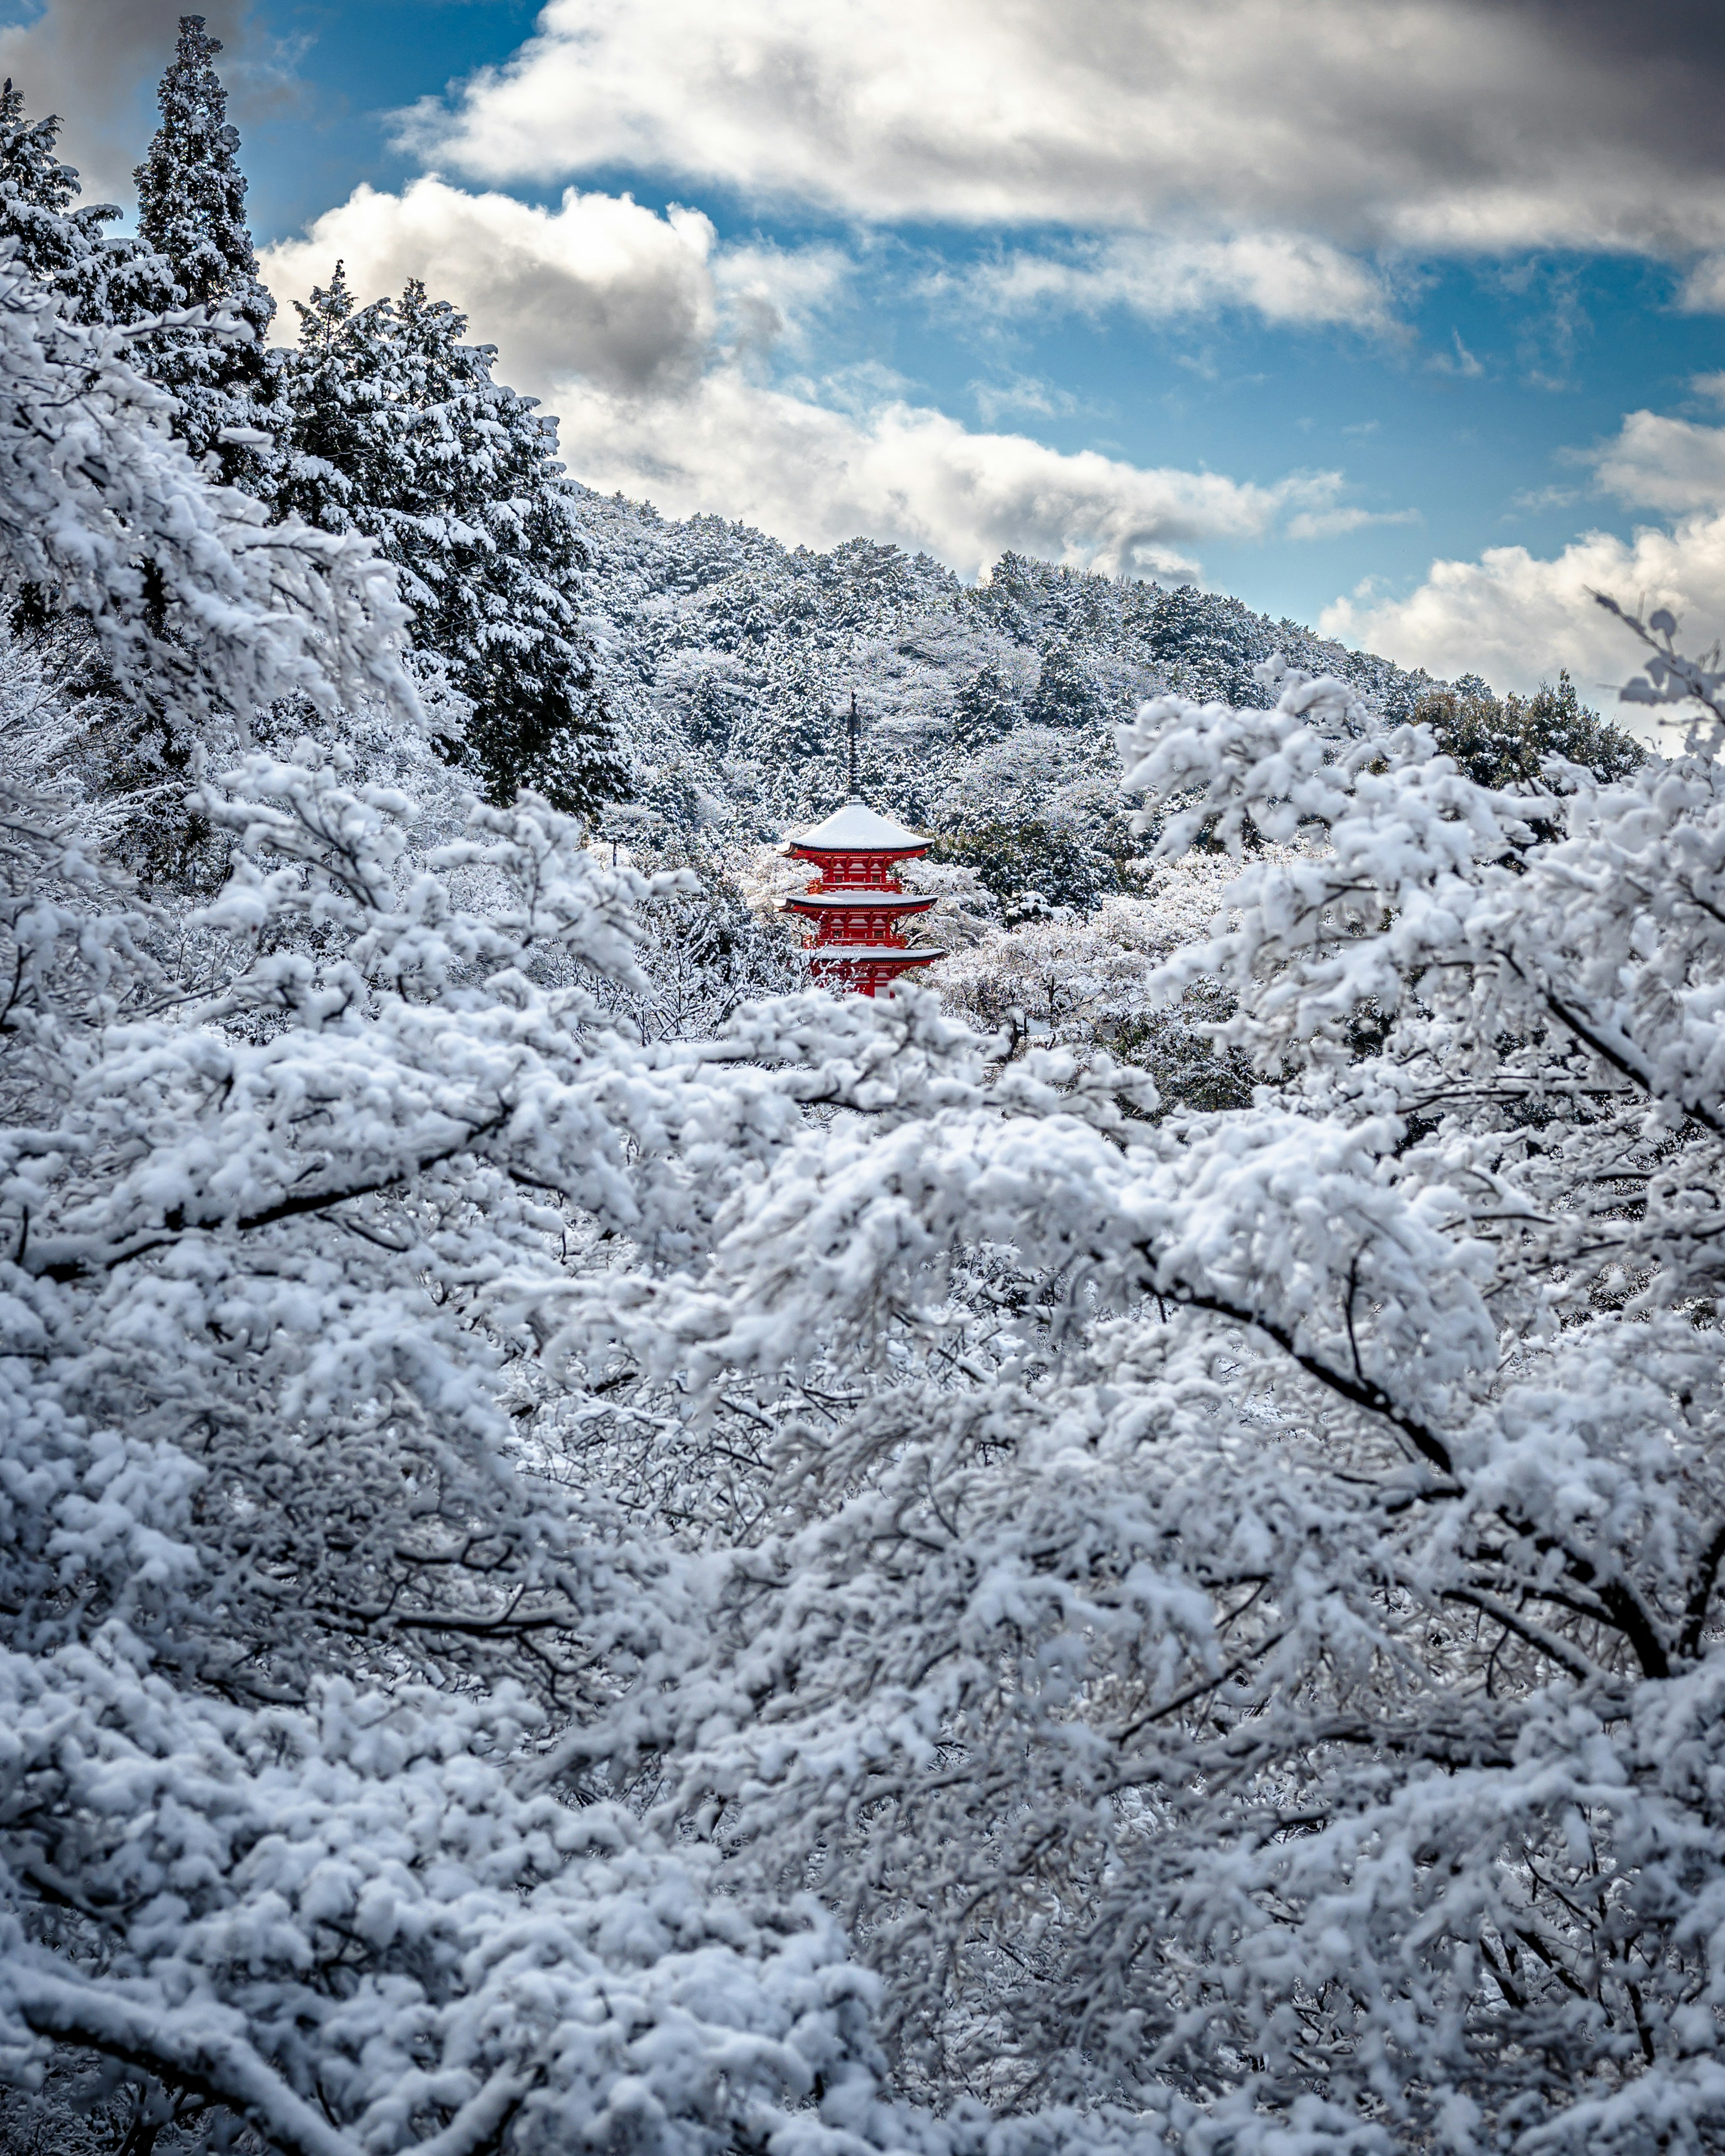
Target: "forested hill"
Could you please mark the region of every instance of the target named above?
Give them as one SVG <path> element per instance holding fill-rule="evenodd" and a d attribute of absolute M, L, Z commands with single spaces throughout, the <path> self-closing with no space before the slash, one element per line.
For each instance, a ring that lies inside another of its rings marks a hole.
<path fill-rule="evenodd" d="M 588 590 L 602 685 L 637 748 L 639 799 L 674 829 L 704 825 L 763 839 L 828 808 L 845 791 L 845 708 L 855 689 L 865 723 L 862 764 L 869 798 L 919 826 L 955 834 L 979 825 L 1036 824 L 1085 853 L 1117 854 L 1122 829 L 1118 759 L 1111 731 L 1146 696 L 1169 688 L 1203 701 L 1253 701 L 1262 694 L 1250 669 L 1276 651 L 1313 673 L 1335 673 L 1357 686 L 1368 706 L 1399 716 L 1435 685 L 1430 677 L 1326 641 L 1291 620 L 1272 621 L 1227 596 L 1074 570 L 1009 553 L 974 587 L 928 557 L 859 538 L 819 554 L 710 515 L 671 521 L 647 506 L 583 491 L 578 506 L 593 558 Z"/>

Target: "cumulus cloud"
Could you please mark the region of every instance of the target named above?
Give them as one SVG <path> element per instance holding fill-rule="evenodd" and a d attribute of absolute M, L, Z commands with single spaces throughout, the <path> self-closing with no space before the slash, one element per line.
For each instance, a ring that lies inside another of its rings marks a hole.
<path fill-rule="evenodd" d="M 142 146 L 138 127 L 141 85 L 158 80 L 174 53 L 179 17 L 192 0 L 48 0 L 40 15 L 28 23 L 0 26 L 0 75 L 10 76 L 22 90 L 33 118 L 58 112 L 65 121 L 60 153 L 80 169 L 86 199 L 126 198 Z M 264 40 L 249 31 L 249 0 L 197 0 L 209 31 L 224 43 L 223 71 L 242 115 L 249 100 L 274 100 L 285 85 Z"/>
<path fill-rule="evenodd" d="M 428 176 L 398 196 L 361 186 L 348 201 L 317 218 L 304 239 L 273 246 L 261 258 L 264 275 L 280 304 L 305 297 L 344 260 L 350 285 L 362 301 L 398 292 L 409 276 L 419 276 L 471 316 L 475 336 L 503 345 L 516 384 L 539 393 L 572 372 L 609 390 L 637 392 L 691 379 L 705 360 L 715 327 L 717 300 L 710 263 L 714 230 L 704 215 L 675 208 L 662 217 L 625 198 L 568 191 L 554 211 L 527 205 L 500 193 L 470 194 Z M 762 284 L 760 266 L 746 264 L 735 274 Z"/>
<path fill-rule="evenodd" d="M 1207 238 L 1116 238 L 1055 253 L 1019 249 L 958 275 L 931 280 L 933 290 L 956 295 L 967 306 L 1004 317 L 1054 310 L 1097 316 L 1117 309 L 1151 321 L 1179 319 L 1234 308 L 1253 311 L 1266 322 L 1292 326 L 1342 325 L 1381 331 L 1392 323 L 1390 296 L 1380 275 L 1351 255 L 1321 240 L 1295 234 L 1265 232 Z"/>
<path fill-rule="evenodd" d="M 1368 582 L 1324 611 L 1320 622 L 1324 633 L 1443 675 L 1478 670 L 1499 688 L 1528 689 L 1566 665 L 1575 677 L 1608 691 L 1635 669 L 1623 631 L 1592 600 L 1595 590 L 1648 609 L 1663 606 L 1690 624 L 1697 644 L 1709 645 L 1725 629 L 1725 429 L 1641 410 L 1626 415 L 1612 439 L 1570 459 L 1592 468 L 1594 490 L 1630 508 L 1664 512 L 1670 522 L 1637 527 L 1628 539 L 1606 531 L 1588 531 L 1549 558 L 1517 545 L 1486 550 L 1477 561 L 1439 560 L 1412 594 L 1399 598 Z M 1699 393 L 1725 398 L 1725 376 L 1700 376 L 1689 385 Z M 1530 497 L 1531 507 L 1570 501 L 1568 492 Z"/>
<path fill-rule="evenodd" d="M 451 103 L 426 102 L 405 118 L 403 139 L 434 162 L 490 182 L 552 179 L 608 166 L 681 175 L 862 217 L 1167 230 L 1200 208 L 1212 227 L 1312 230 L 1338 245 L 1487 250 L 1558 244 L 1725 251 L 1725 141 L 1715 124 L 1722 58 L 1702 14 L 1680 0 L 1644 0 L 1630 23 L 1602 0 L 1210 0 L 1202 8 L 1150 9 L 1122 0 L 549 0 L 534 37 L 506 64 L 475 76 Z"/>
<path fill-rule="evenodd" d="M 1630 507 L 1650 508 L 1679 513 L 1702 508 L 1725 506 L 1725 430 L 1640 410 L 1625 417 L 1617 438 L 1592 455 L 1598 488 Z"/>
<path fill-rule="evenodd" d="M 1583 535 L 1553 558 L 1539 558 L 1521 546 L 1488 549 L 1478 561 L 1437 560 L 1418 589 L 1404 599 L 1380 595 L 1367 585 L 1326 609 L 1319 619 L 1322 633 L 1445 676 L 1477 671 L 1499 690 L 1529 690 L 1566 666 L 1586 690 L 1606 696 L 1637 669 L 1636 649 L 1591 598 L 1596 589 L 1651 608 L 1665 606 L 1691 628 L 1697 644 L 1709 644 L 1725 621 L 1725 513 L 1686 516 L 1671 528 L 1640 528 L 1628 541 L 1600 531 Z"/>
<path fill-rule="evenodd" d="M 362 187 L 298 239 L 268 250 L 264 269 L 280 301 L 304 297 L 342 260 L 362 299 L 394 292 L 415 275 L 472 316 L 476 333 L 499 345 L 502 375 L 557 411 L 566 462 L 589 485 L 651 497 L 671 514 L 711 511 L 751 521 L 788 541 L 823 546 L 862 533 L 927 551 L 973 574 L 1011 547 L 1109 570 L 1193 572 L 1205 541 L 1258 539 L 1284 526 L 1299 537 L 1352 527 L 1365 513 L 1338 506 L 1339 473 L 1299 473 L 1266 485 L 1172 468 L 1145 469 L 1096 452 L 1059 453 L 1019 433 L 972 431 L 940 412 L 916 407 L 895 378 L 870 369 L 776 385 L 765 362 L 794 356 L 805 324 L 841 299 L 853 265 L 839 250 L 719 246 L 705 217 L 675 208 L 662 216 L 627 198 L 570 191 L 549 211 L 498 193 L 470 193 L 429 176 L 397 196 Z"/>
<path fill-rule="evenodd" d="M 1111 572 L 1192 573 L 1199 566 L 1191 549 L 1208 540 L 1262 538 L 1287 511 L 1332 501 L 1340 482 L 1337 474 L 1301 474 L 1266 486 L 1175 469 L 1144 469 L 1095 452 L 1060 453 L 1020 434 L 972 432 L 947 415 L 896 399 L 850 408 L 754 381 L 737 367 L 720 367 L 689 396 L 672 400 L 623 399 L 583 384 L 567 384 L 557 397 L 564 454 L 572 470 L 596 488 L 648 496 L 672 514 L 711 510 L 744 520 L 788 541 L 821 547 L 860 534 L 929 552 L 968 574 L 978 572 L 1009 547 Z"/>

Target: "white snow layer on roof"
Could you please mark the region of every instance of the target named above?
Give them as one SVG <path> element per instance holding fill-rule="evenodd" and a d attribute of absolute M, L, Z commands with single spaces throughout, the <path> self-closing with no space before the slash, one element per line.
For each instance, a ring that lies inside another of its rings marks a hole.
<path fill-rule="evenodd" d="M 824 850 L 898 850 L 924 845 L 930 842 L 859 802 L 852 799 L 813 828 L 791 837 L 790 844 Z"/>

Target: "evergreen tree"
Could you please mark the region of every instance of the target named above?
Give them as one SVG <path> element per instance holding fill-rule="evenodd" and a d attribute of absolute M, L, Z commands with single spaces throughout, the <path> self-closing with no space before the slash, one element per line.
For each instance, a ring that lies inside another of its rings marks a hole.
<path fill-rule="evenodd" d="M 0 238 L 13 241 L 13 264 L 60 294 L 70 313 L 85 323 L 97 324 L 157 311 L 174 303 L 165 266 L 140 242 L 107 235 L 103 228 L 121 214 L 111 203 L 76 207 L 80 191 L 78 172 L 57 156 L 61 121 L 54 115 L 33 122 L 27 118 L 23 94 L 8 77 L 0 87 Z"/>
<path fill-rule="evenodd" d="M 988 583 L 978 593 L 978 603 L 993 624 L 1019 644 L 1034 644 L 1036 640 L 1036 623 L 1039 608 L 1034 563 L 1010 550 L 1002 555 L 991 571 Z"/>
<path fill-rule="evenodd" d="M 1004 737 L 1017 724 L 1021 715 L 1018 698 L 1010 682 L 993 665 L 986 665 L 955 696 L 953 737 L 959 747 L 969 749 Z"/>
<path fill-rule="evenodd" d="M 985 815 L 936 839 L 930 858 L 971 867 L 999 905 L 1006 926 L 1042 916 L 1055 907 L 1089 911 L 1118 885 L 1115 864 L 1088 841 L 1088 835 L 1070 824 L 1031 812 L 1015 819 Z"/>
<path fill-rule="evenodd" d="M 366 504 L 384 515 L 400 506 L 405 492 L 405 406 L 390 395 L 393 369 L 388 349 L 390 303 L 382 302 L 358 322 L 343 263 L 338 260 L 328 287 L 313 287 L 309 303 L 294 302 L 300 331 L 298 351 L 285 355 L 285 389 L 291 415 L 290 451 L 281 483 L 281 503 L 328 529 L 357 528 L 367 521 Z"/>
<path fill-rule="evenodd" d="M 539 415 L 536 402 L 492 381 L 495 346 L 464 345 L 466 318 L 411 280 L 398 303 L 385 300 L 357 311 L 340 264 L 331 283 L 300 306 L 301 345 L 285 366 L 294 447 L 281 481 L 280 504 L 330 531 L 364 532 L 399 567 L 418 644 L 444 655 L 454 685 L 473 706 L 465 739 L 444 746 L 499 800 L 527 784 L 568 812 L 586 813 L 630 791 L 627 757 L 597 686 L 580 618 L 586 552 L 575 523 L 572 490 L 555 454 L 555 424 Z"/>
<path fill-rule="evenodd" d="M 116 213 L 105 207 L 74 210 L 80 191 L 78 173 L 56 155 L 61 121 L 53 115 L 32 123 L 26 117 L 23 95 L 8 76 L 0 88 L 0 235 L 15 242 L 13 263 L 42 282 L 64 286 L 77 275 L 101 237 L 100 224 Z"/>
<path fill-rule="evenodd" d="M 1188 584 L 1159 593 L 1144 640 L 1149 655 L 1181 678 L 1179 685 L 1204 697 L 1250 703 L 1260 692 L 1251 670 L 1254 662 L 1268 653 L 1255 649 L 1243 632 L 1248 619 L 1236 603 Z"/>
<path fill-rule="evenodd" d="M 193 327 L 163 331 L 148 340 L 143 361 L 152 377 L 181 401 L 178 429 L 195 454 L 214 457 L 221 479 L 267 497 L 273 490 L 274 456 L 266 442 L 244 437 L 278 434 L 286 423 L 276 362 L 266 344 L 275 304 L 260 279 L 244 206 L 247 183 L 239 165 L 239 135 L 226 118 L 226 93 L 213 64 L 221 43 L 207 33 L 203 16 L 182 16 L 177 53 L 159 87 L 162 124 L 137 171 L 140 239 L 167 264 L 174 306 L 223 311 L 244 335 Z"/>
<path fill-rule="evenodd" d="M 1631 737 L 1582 704 L 1566 669 L 1555 685 L 1545 684 L 1529 699 L 1512 694 L 1500 701 L 1478 675 L 1465 677 L 1450 687 L 1433 690 L 1419 702 L 1412 716 L 1431 727 L 1440 748 L 1476 783 L 1494 788 L 1524 788 L 1539 783 L 1545 757 L 1559 757 L 1608 782 L 1625 778 L 1644 760 L 1645 750 Z"/>
<path fill-rule="evenodd" d="M 1109 716 L 1106 702 L 1073 640 L 1063 637 L 1051 644 L 1044 655 L 1037 684 L 1026 712 L 1032 723 L 1052 727 L 1077 727 L 1099 726 Z"/>

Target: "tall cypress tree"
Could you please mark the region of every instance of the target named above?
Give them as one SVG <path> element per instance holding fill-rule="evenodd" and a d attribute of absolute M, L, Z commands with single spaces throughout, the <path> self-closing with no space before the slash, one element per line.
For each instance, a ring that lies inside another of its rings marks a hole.
<path fill-rule="evenodd" d="M 494 798 L 507 799 L 523 783 L 578 814 L 629 792 L 629 756 L 598 690 L 580 615 L 586 551 L 576 523 L 573 492 L 555 454 L 555 424 L 540 416 L 535 402 L 492 380 L 495 346 L 465 345 L 466 318 L 411 280 L 398 303 L 384 300 L 356 311 L 340 264 L 331 284 L 300 306 L 301 347 L 287 359 L 287 388 L 294 412 L 293 450 L 279 490 L 281 505 L 329 529 L 362 531 L 401 568 L 417 643 L 444 656 L 454 685 L 474 707 L 465 738 L 444 746 Z"/>
<path fill-rule="evenodd" d="M 266 344 L 275 304 L 261 280 L 244 208 L 247 183 L 239 164 L 239 133 L 227 120 L 227 95 L 213 64 L 221 43 L 207 33 L 203 16 L 182 16 L 176 54 L 160 85 L 161 125 L 134 177 L 139 190 L 139 239 L 167 264 L 177 306 L 222 308 L 251 333 L 243 340 L 197 328 L 163 331 L 149 340 L 143 361 L 151 376 L 180 398 L 178 429 L 195 454 L 215 457 L 220 477 L 265 495 L 273 491 L 275 456 L 263 447 L 222 439 L 231 429 L 278 432 L 288 424 L 277 365 Z"/>

